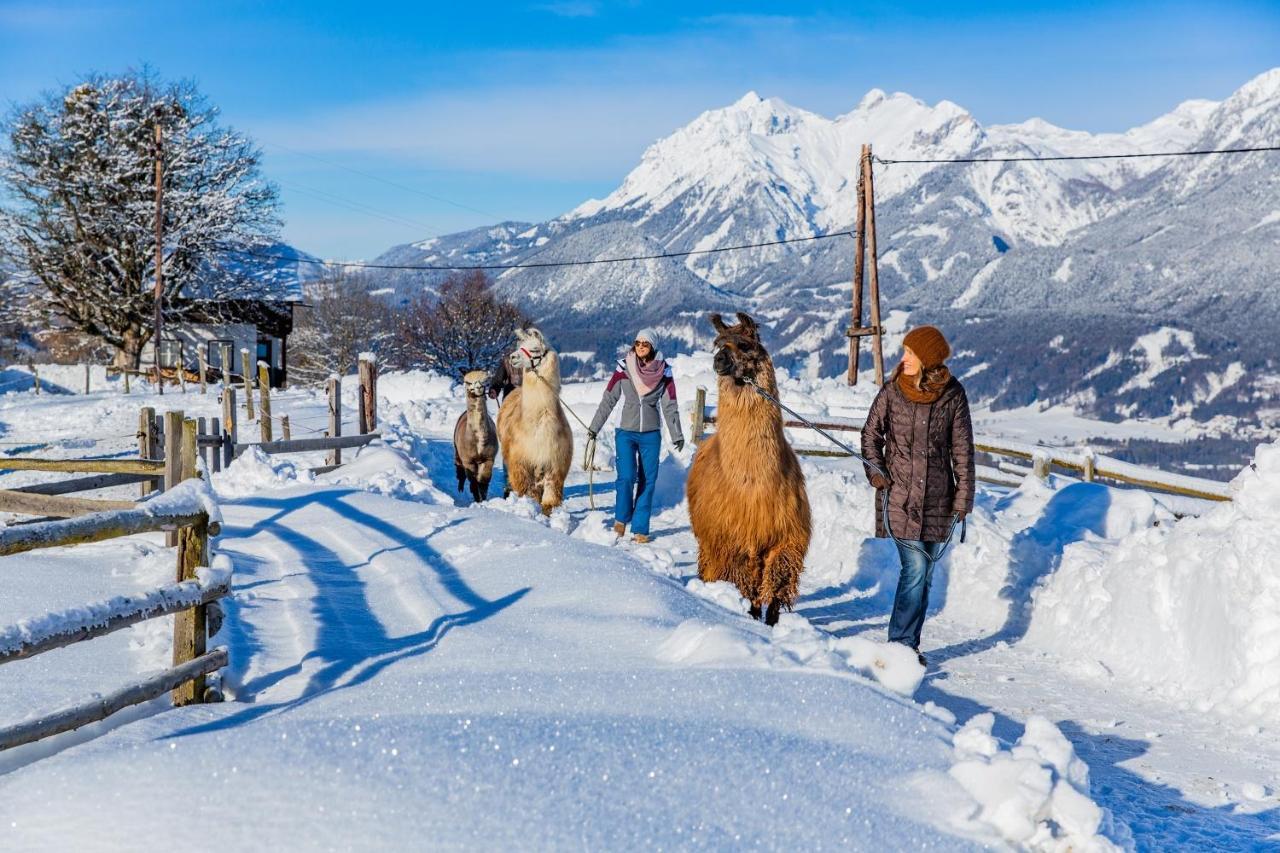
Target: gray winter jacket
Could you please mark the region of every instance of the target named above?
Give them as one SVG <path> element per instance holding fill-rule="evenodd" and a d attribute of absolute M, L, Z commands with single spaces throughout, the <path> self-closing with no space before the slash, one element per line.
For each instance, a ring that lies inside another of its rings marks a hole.
<path fill-rule="evenodd" d="M 666 423 L 668 436 L 673 443 L 683 440 L 674 380 L 669 365 L 665 370 L 662 379 L 653 390 L 641 397 L 630 377 L 625 359 L 620 359 L 610 379 L 591 425 L 591 432 L 598 433 L 611 413 L 620 397 L 624 398 L 620 429 L 638 432 L 651 432 L 659 429 L 659 408 Z"/>

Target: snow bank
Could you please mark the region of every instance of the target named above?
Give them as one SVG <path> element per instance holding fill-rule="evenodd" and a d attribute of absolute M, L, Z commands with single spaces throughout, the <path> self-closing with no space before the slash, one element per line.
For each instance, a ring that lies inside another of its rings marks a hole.
<path fill-rule="evenodd" d="M 1270 717 L 1280 714 L 1280 572 L 1276 569 L 1280 547 L 1280 442 L 1258 448 L 1255 463 L 1232 482 L 1233 503 L 1220 505 L 1206 515 L 1133 532 L 1114 544 L 1086 540 L 1066 546 L 1060 567 L 1034 595 L 1034 615 L 1027 639 L 1069 656 L 1100 663 L 1120 679 L 1134 682 L 1185 707 Z"/>
<path fill-rule="evenodd" d="M 267 455 L 258 446 L 251 446 L 220 473 L 213 475 L 213 484 L 219 496 L 225 499 L 239 498 L 262 491 L 285 488 L 302 483 L 313 482 L 315 478 L 307 468 L 301 468 L 288 457 Z"/>
<path fill-rule="evenodd" d="M 1040 851 L 1117 851 L 1122 849 L 1099 833 L 1107 815 L 1089 796 L 1089 770 L 1060 730 L 1044 717 L 1030 716 L 1023 734 L 1013 749 L 1004 749 L 991 732 L 995 716 L 986 712 L 976 716 L 954 734 L 953 741 L 956 762 L 948 772 L 972 799 L 968 808 L 950 817 L 952 826 L 977 838 L 990 834 L 1021 849 Z M 1114 835 L 1117 827 L 1107 827 Z"/>
<path fill-rule="evenodd" d="M 862 637 L 837 637 L 819 630 L 798 614 L 784 613 L 771 632 L 752 620 L 737 627 L 696 618 L 683 621 L 659 649 L 658 658 L 672 663 L 739 666 L 745 663 L 771 668 L 792 669 L 803 667 L 836 672 L 850 672 L 873 681 L 898 694 L 911 697 L 920 684 L 926 671 L 913 651 L 897 644 L 876 642 Z M 685 587 L 691 592 L 731 611 L 747 614 L 748 603 L 731 583 L 724 582 L 706 583 L 692 578 Z"/>

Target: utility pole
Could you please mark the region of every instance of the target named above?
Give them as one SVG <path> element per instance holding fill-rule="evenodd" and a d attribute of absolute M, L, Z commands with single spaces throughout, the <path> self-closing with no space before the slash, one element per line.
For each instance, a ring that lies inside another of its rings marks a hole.
<path fill-rule="evenodd" d="M 161 345 L 163 325 L 163 151 L 162 131 L 158 117 L 154 128 L 155 168 L 155 269 L 154 302 L 154 345 L 157 391 L 163 396 L 163 384 L 161 370 Z"/>
<path fill-rule="evenodd" d="M 883 385 L 882 327 L 881 323 L 874 205 L 873 162 L 871 145 L 863 144 L 861 151 L 857 185 L 856 233 L 851 322 L 846 334 L 850 338 L 847 384 L 856 385 L 861 338 L 872 337 L 872 352 L 877 384 Z M 870 326 L 862 326 L 864 302 L 864 270 L 869 264 L 870 294 Z"/>

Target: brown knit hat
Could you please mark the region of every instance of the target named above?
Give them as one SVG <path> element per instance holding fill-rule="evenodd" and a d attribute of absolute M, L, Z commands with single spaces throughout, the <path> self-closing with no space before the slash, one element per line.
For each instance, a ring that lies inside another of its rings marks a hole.
<path fill-rule="evenodd" d="M 935 367 L 943 364 L 950 355 L 951 351 L 948 343 L 940 330 L 931 325 L 924 325 L 912 329 L 905 337 L 903 341 L 904 348 L 910 348 L 915 355 L 919 358 L 924 369 Z"/>

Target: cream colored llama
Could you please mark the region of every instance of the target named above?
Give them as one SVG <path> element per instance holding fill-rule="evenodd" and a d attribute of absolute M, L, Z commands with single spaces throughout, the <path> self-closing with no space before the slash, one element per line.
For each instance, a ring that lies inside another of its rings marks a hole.
<path fill-rule="evenodd" d="M 518 348 L 511 358 L 524 369 L 522 383 L 505 398 L 498 415 L 498 433 L 502 448 L 507 479 L 507 491 L 532 497 L 547 515 L 562 502 L 564 482 L 571 465 L 573 450 L 572 432 L 558 399 L 561 383 L 558 356 L 537 328 L 516 329 Z"/>
<path fill-rule="evenodd" d="M 474 501 L 481 502 L 487 499 L 489 484 L 492 476 L 498 444 L 495 424 L 487 409 L 488 374 L 481 370 L 474 370 L 464 374 L 463 381 L 466 394 L 467 408 L 456 423 L 453 437 L 455 454 L 455 463 L 459 492 L 468 483 Z"/>

